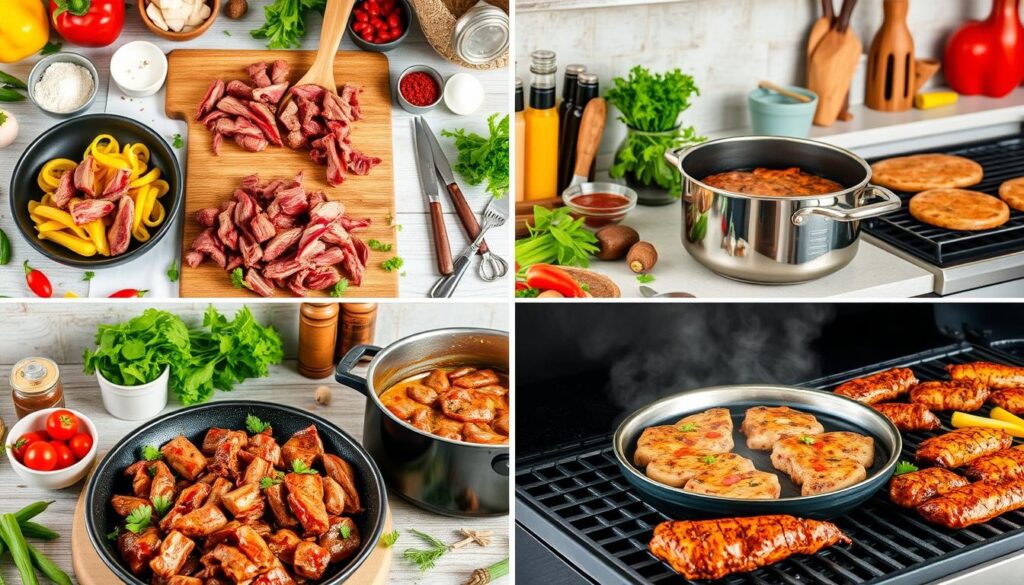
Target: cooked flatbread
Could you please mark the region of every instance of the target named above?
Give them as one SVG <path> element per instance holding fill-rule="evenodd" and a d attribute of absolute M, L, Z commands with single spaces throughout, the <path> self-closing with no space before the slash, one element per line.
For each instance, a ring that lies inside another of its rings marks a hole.
<path fill-rule="evenodd" d="M 1019 211 L 1024 211 L 1024 177 L 1019 177 L 1005 181 L 1000 185 L 999 192 L 999 197 L 1009 205 L 1013 209 Z"/>
<path fill-rule="evenodd" d="M 910 199 L 909 212 L 916 219 L 924 223 L 948 229 L 970 231 L 996 228 L 1009 220 L 1009 209 L 1006 203 L 995 197 L 980 192 L 960 189 L 933 189 L 919 193 Z"/>
<path fill-rule="evenodd" d="M 877 185 L 904 192 L 918 192 L 931 189 L 968 187 L 980 183 L 983 177 L 983 170 L 980 164 L 970 159 L 958 156 L 942 154 L 919 154 L 888 159 L 875 163 L 872 167 L 872 181 Z"/>

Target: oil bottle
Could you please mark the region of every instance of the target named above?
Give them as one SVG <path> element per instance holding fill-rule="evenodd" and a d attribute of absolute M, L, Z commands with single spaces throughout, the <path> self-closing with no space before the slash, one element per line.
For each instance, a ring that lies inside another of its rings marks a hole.
<path fill-rule="evenodd" d="M 554 52 L 546 50 L 538 50 L 531 54 L 531 81 L 529 107 L 526 111 L 525 200 L 537 200 L 557 197 L 558 169 L 558 111 L 556 107 L 555 92 L 556 56 Z"/>

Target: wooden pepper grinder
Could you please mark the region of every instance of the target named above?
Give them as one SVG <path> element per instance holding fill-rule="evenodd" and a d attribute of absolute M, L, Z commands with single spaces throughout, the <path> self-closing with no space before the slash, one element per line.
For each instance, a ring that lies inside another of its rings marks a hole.
<path fill-rule="evenodd" d="M 375 336 L 377 305 L 373 303 L 344 303 L 341 310 L 340 324 L 338 328 L 335 359 L 338 362 L 352 347 L 363 344 L 372 344 Z"/>
<path fill-rule="evenodd" d="M 333 372 L 335 364 L 334 357 L 338 325 L 339 304 L 334 303 L 302 303 L 300 309 L 298 370 L 301 375 L 314 379 L 320 379 L 330 376 Z"/>
<path fill-rule="evenodd" d="M 884 20 L 871 45 L 868 58 L 865 103 L 869 108 L 880 111 L 899 112 L 912 108 L 914 95 L 937 70 L 935 62 L 915 60 L 914 42 L 906 21 L 909 8 L 909 0 L 884 0 Z"/>

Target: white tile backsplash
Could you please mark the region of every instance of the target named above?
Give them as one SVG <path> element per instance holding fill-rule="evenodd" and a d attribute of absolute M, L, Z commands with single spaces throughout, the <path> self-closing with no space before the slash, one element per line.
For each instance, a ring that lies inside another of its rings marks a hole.
<path fill-rule="evenodd" d="M 613 76 L 625 76 L 633 65 L 642 64 L 656 71 L 678 67 L 694 76 L 702 94 L 682 119 L 704 134 L 748 125 L 745 94 L 762 78 L 785 84 L 805 84 L 807 35 L 820 10 L 819 0 L 687 0 L 663 3 L 638 4 L 636 0 L 630 0 L 621 6 L 575 9 L 558 9 L 559 2 L 547 2 L 547 9 L 538 9 L 538 3 L 530 3 L 530 10 L 516 14 L 516 72 L 529 84 L 529 51 L 542 48 L 554 50 L 558 57 L 560 84 L 563 65 L 581 62 L 600 76 L 602 91 L 610 86 Z M 986 17 L 990 2 L 958 0 L 912 0 L 908 19 L 919 57 L 941 58 L 946 37 L 965 19 Z M 882 21 L 882 0 L 862 0 L 853 12 L 852 25 L 867 51 Z M 624 133 L 620 123 L 610 124 L 601 151 L 612 152 Z M 862 102 L 862 96 L 854 96 L 853 103 Z"/>

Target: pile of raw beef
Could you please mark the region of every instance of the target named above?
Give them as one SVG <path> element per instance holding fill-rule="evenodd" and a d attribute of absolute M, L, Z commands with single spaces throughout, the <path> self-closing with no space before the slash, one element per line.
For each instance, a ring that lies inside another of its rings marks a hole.
<path fill-rule="evenodd" d="M 195 219 L 205 229 L 194 241 L 185 258 L 185 265 L 196 267 L 208 258 L 229 273 L 241 268 L 243 274 L 242 285 L 262 296 L 272 296 L 278 287 L 305 297 L 310 291 L 331 289 L 345 277 L 353 284 L 360 285 L 370 251 L 364 242 L 349 233 L 370 225 L 370 219 L 355 219 L 346 215 L 343 203 L 328 200 L 322 191 L 308 192 L 303 188 L 301 171 L 293 180 L 273 180 L 264 184 L 256 174 L 244 178 L 232 199 L 219 207 L 200 210 Z"/>
<path fill-rule="evenodd" d="M 126 170 L 118 170 L 104 187 L 103 192 L 97 192 L 94 187 L 95 177 L 95 161 L 91 155 L 86 157 L 74 170 L 68 170 L 62 175 L 58 186 L 52 197 L 53 204 L 62 210 L 69 211 L 75 224 L 81 226 L 105 217 L 116 211 L 113 221 L 107 229 L 107 236 L 111 256 L 119 256 L 127 251 L 131 241 L 132 224 L 135 212 L 134 201 L 129 195 L 130 172 Z M 72 198 L 82 195 L 83 199 L 71 206 Z"/>
<path fill-rule="evenodd" d="M 253 152 L 263 151 L 270 143 L 277 146 L 284 144 L 293 149 L 309 149 L 311 159 L 318 164 L 327 166 L 327 183 L 336 187 L 343 182 L 347 173 L 366 176 L 382 159 L 365 155 L 353 148 L 350 137 L 351 125 L 362 117 L 358 96 L 362 89 L 346 84 L 337 95 L 313 84 L 291 87 L 292 98 L 278 111 L 279 105 L 289 91 L 288 64 L 279 60 L 269 64 L 260 61 L 246 68 L 252 85 L 239 80 L 224 81 L 217 79 L 212 82 L 196 112 L 196 119 L 214 134 L 212 149 L 218 156 L 225 137 L 233 139 L 241 148 Z"/>

